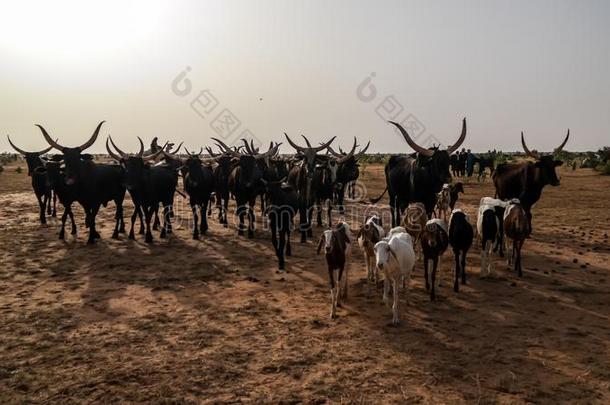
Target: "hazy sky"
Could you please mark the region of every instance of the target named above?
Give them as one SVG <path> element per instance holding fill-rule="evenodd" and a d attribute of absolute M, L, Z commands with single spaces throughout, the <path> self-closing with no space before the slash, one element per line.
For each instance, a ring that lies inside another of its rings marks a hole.
<path fill-rule="evenodd" d="M 436 140 L 448 145 L 458 138 L 462 116 L 468 118 L 467 148 L 520 150 L 519 132 L 524 129 L 530 148 L 549 150 L 560 144 L 569 126 L 572 134 L 567 150 L 593 149 L 610 144 L 610 1 L 592 1 L 170 1 L 36 2 L 19 0 L 0 2 L 0 150 L 9 150 L 6 133 L 24 149 L 37 150 L 47 146 L 34 123 L 40 123 L 64 145 L 82 144 L 101 120 L 107 121 L 92 152 L 103 152 L 105 136 L 110 133 L 125 150 L 135 149 L 138 135 L 148 141 L 154 136 L 185 142 L 190 149 L 208 144 L 210 136 L 219 136 L 231 143 L 247 129 L 260 141 L 283 140 L 283 131 L 299 139 L 303 132 L 315 143 L 335 135 L 345 149 L 355 135 L 361 142 L 372 140 L 371 151 L 398 152 L 412 151 L 383 118 L 405 121 L 423 144 Z M 424 129 L 411 125 L 417 120 Z M 186 80 L 177 76 L 186 71 Z"/>

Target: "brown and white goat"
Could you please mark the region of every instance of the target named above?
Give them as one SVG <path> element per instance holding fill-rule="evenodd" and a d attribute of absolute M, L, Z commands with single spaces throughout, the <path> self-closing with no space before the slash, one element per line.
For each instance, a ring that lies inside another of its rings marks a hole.
<path fill-rule="evenodd" d="M 367 279 L 374 282 L 376 284 L 378 280 L 378 270 L 375 264 L 375 256 L 374 245 L 385 237 L 385 233 L 382 227 L 381 218 L 375 214 L 366 219 L 364 225 L 359 230 L 356 236 L 359 245 L 363 252 L 367 269 Z"/>
<path fill-rule="evenodd" d="M 449 243 L 448 239 L 447 224 L 441 219 L 431 219 L 426 224 L 420 238 L 424 259 L 424 268 L 426 284 L 426 289 L 430 291 L 430 299 L 435 301 L 435 288 L 440 284 L 441 270 L 440 258 L 447 248 Z M 433 263 L 431 275 L 431 279 L 429 282 L 428 273 L 428 268 L 430 259 Z"/>
<path fill-rule="evenodd" d="M 509 203 L 505 211 L 503 225 L 505 235 L 508 248 L 508 264 L 513 266 L 519 277 L 522 277 L 521 254 L 521 249 L 526 238 L 530 235 L 531 231 L 530 221 L 526 212 L 518 199 L 512 199 Z"/>
<path fill-rule="evenodd" d="M 348 273 L 349 263 L 351 256 L 351 241 L 352 237 L 349 225 L 344 222 L 339 222 L 335 229 L 331 229 L 324 231 L 320 239 L 317 250 L 317 254 L 320 254 L 323 246 L 328 269 L 329 279 L 331 290 L 331 318 L 336 318 L 336 309 L 340 302 L 341 298 L 347 298 L 348 292 Z M 335 281 L 335 275 L 337 269 L 339 275 Z M 345 276 L 342 275 L 345 271 Z"/>

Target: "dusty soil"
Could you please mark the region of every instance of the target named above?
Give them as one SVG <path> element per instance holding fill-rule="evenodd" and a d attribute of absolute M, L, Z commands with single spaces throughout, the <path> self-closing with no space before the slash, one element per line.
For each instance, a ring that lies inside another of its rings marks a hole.
<path fill-rule="evenodd" d="M 224 229 L 212 218 L 210 232 L 202 241 L 191 241 L 186 208 L 178 207 L 176 219 L 186 218 L 171 238 L 146 245 L 140 235 L 138 241 L 111 240 L 113 206 L 102 210 L 99 223 L 103 239 L 94 246 L 87 246 L 81 211 L 76 209 L 80 235 L 59 242 L 56 218 L 43 227 L 38 223 L 35 200 L 27 176 L 9 167 L 0 176 L 0 402 L 175 402 L 326 403 L 610 403 L 610 198 L 610 179 L 587 170 L 561 171 L 562 186 L 546 189 L 534 212 L 534 233 L 524 246 L 524 278 L 519 279 L 496 257 L 497 278 L 479 280 L 479 247 L 472 248 L 468 260 L 468 284 L 456 295 L 450 288 L 452 257 L 448 251 L 442 261 L 444 282 L 437 302 L 431 304 L 423 287 L 423 266 L 418 262 L 412 281 L 411 306 L 402 305 L 400 326 L 390 327 L 391 312 L 381 304 L 381 288 L 368 290 L 362 254 L 356 248 L 349 278 L 350 296 L 336 320 L 329 319 L 330 298 L 323 258 L 315 255 L 316 238 L 303 246 L 293 234 L 293 257 L 288 258 L 289 273 L 277 274 L 268 231 L 258 230 L 253 241 L 237 237 L 234 226 Z M 493 195 L 493 184 L 471 181 L 458 205 L 473 216 L 481 196 Z M 384 185 L 382 166 L 367 166 L 363 178 L 370 195 L 379 195 Z M 360 213 L 346 218 L 354 227 L 361 222 L 365 206 L 356 204 Z"/>

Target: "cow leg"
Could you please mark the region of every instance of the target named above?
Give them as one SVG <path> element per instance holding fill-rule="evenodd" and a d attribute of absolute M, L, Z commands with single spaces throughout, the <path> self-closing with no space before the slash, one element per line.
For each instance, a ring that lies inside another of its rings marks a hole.
<path fill-rule="evenodd" d="M 287 230 L 285 229 L 285 225 L 280 223 L 279 226 L 279 240 L 278 253 L 279 267 L 280 271 L 285 269 L 285 264 L 284 251 L 286 244 L 286 238 Z"/>
<path fill-rule="evenodd" d="M 332 228 L 332 211 L 333 205 L 332 207 L 332 202 L 330 199 L 327 201 L 328 219 L 328 224 L 329 228 Z"/>
<path fill-rule="evenodd" d="M 316 202 L 317 214 L 317 226 L 320 227 L 322 226 L 322 212 L 323 208 L 320 201 L 318 201 Z"/>
<path fill-rule="evenodd" d="M 193 234 L 192 238 L 195 240 L 199 240 L 198 220 L 197 209 L 197 205 L 193 203 L 191 203 L 191 207 L 193 215 Z M 205 216 L 203 212 L 201 216 Z"/>
<path fill-rule="evenodd" d="M 313 237 L 313 213 L 314 207 L 312 206 L 308 208 L 307 213 L 307 236 L 309 237 Z"/>
<path fill-rule="evenodd" d="M 270 213 L 269 218 L 271 235 L 271 239 L 273 247 L 276 252 L 276 256 L 278 254 L 278 250 L 277 231 L 277 218 L 276 213 Z"/>
<path fill-rule="evenodd" d="M 247 237 L 251 240 L 254 236 L 255 224 L 255 216 L 254 212 L 255 200 L 254 198 L 253 200 L 249 202 L 249 204 L 247 208 L 248 220 L 248 230 Z"/>
<path fill-rule="evenodd" d="M 170 215 L 170 206 L 165 204 L 163 204 L 163 224 L 161 228 L 160 238 L 165 238 L 167 237 L 167 233 L 169 233 Z"/>
<path fill-rule="evenodd" d="M 39 206 L 39 217 L 41 224 L 46 224 L 46 220 L 45 209 L 46 202 L 44 199 L 44 195 L 37 195 L 37 198 Z"/>
<path fill-rule="evenodd" d="M 344 215 L 345 213 L 344 198 L 345 190 L 345 186 L 342 186 L 338 192 L 338 195 L 337 202 L 340 215 Z"/>
<path fill-rule="evenodd" d="M 454 292 L 459 292 L 459 279 L 461 270 L 460 265 L 460 252 L 458 249 L 454 249 L 455 263 L 454 285 Z"/>
<path fill-rule="evenodd" d="M 158 211 L 159 207 L 157 204 L 156 210 L 155 208 L 154 215 L 153 230 L 158 230 L 160 225 L 160 219 L 159 221 Z"/>
<path fill-rule="evenodd" d="M 200 230 L 201 235 L 205 235 L 207 233 L 208 227 L 206 212 L 206 207 L 207 207 L 209 203 L 209 199 L 208 199 L 200 206 L 201 211 Z"/>
<path fill-rule="evenodd" d="M 128 237 L 131 240 L 135 240 L 135 235 L 134 230 L 135 222 L 139 212 L 140 212 L 140 206 L 136 205 L 133 213 L 131 217 L 130 231 Z"/>
<path fill-rule="evenodd" d="M 261 206 L 261 214 L 263 214 L 264 216 L 265 210 L 265 194 L 263 193 L 264 194 L 260 194 Z"/>
<path fill-rule="evenodd" d="M 71 235 L 75 235 L 77 234 L 77 230 L 74 218 L 73 212 L 71 208 L 71 204 L 67 207 L 68 211 L 68 215 L 70 216 L 72 228 L 71 229 Z"/>
<path fill-rule="evenodd" d="M 300 204 L 299 209 L 299 228 L 301 235 L 301 243 L 306 243 L 307 239 L 307 235 L 306 230 L 307 232 L 306 223 L 306 209 L 302 206 Z"/>
<path fill-rule="evenodd" d="M 238 205 L 237 209 L 237 213 L 239 218 L 238 233 L 239 237 L 244 235 L 244 218 L 246 209 L 247 209 L 245 205 Z"/>
<path fill-rule="evenodd" d="M 59 233 L 59 238 L 60 240 L 64 240 L 65 238 L 65 223 L 67 219 L 68 213 L 68 208 L 65 207 L 61 219 L 61 227 Z"/>
<path fill-rule="evenodd" d="M 113 239 L 118 239 L 123 215 L 123 211 L 122 204 L 118 204 L 116 205 L 115 218 L 115 227 L 112 236 Z M 123 226 L 123 233 L 124 231 L 124 224 Z"/>
<path fill-rule="evenodd" d="M 151 206 L 147 207 L 146 205 L 144 208 L 143 206 L 144 212 L 146 225 L 146 229 L 145 242 L 148 243 L 153 243 L 153 238 L 151 230 L 151 223 L 154 211 L 157 207 Z"/>

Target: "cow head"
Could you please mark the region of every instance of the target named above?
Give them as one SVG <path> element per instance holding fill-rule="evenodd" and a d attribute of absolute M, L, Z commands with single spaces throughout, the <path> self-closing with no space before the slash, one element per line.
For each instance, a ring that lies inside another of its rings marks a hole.
<path fill-rule="evenodd" d="M 327 149 L 337 160 L 338 166 L 338 174 L 339 180 L 345 183 L 356 180 L 359 176 L 359 167 L 358 160 L 363 156 L 370 145 L 370 140 L 366 146 L 357 153 L 355 151 L 358 145 L 355 136 L 354 138 L 354 143 L 350 153 L 345 153 L 339 147 L 340 153 L 335 152 L 329 145 Z"/>
<path fill-rule="evenodd" d="M 11 146 L 19 153 L 23 155 L 27 164 L 28 168 L 28 176 L 32 176 L 36 169 L 44 166 L 44 162 L 42 161 L 41 156 L 49 152 L 52 148 L 52 146 L 38 152 L 28 152 L 21 149 L 14 145 L 11 140 L 7 134 L 8 141 Z"/>
<path fill-rule="evenodd" d="M 79 181 L 81 176 L 81 161 L 92 161 L 92 155 L 82 154 L 86 149 L 93 145 L 97 138 L 102 125 L 106 121 L 102 121 L 98 125 L 89 140 L 80 146 L 76 147 L 65 147 L 55 142 L 42 125 L 36 124 L 41 131 L 46 141 L 54 148 L 62 152 L 64 156 L 65 168 L 65 184 L 72 185 Z"/>
<path fill-rule="evenodd" d="M 552 155 L 559 154 L 569 139 L 570 132 L 568 128 L 567 134 L 561 145 L 555 149 L 552 154 L 543 155 L 535 150 L 530 151 L 525 142 L 523 132 L 521 132 L 521 140 L 523 148 L 526 154 L 536 160 L 534 164 L 536 171 L 536 179 L 541 182 L 541 185 L 547 185 L 558 186 L 560 185 L 560 181 L 556 173 L 556 167 L 561 166 L 563 161 L 554 159 Z"/>
<path fill-rule="evenodd" d="M 390 123 L 396 126 L 409 146 L 417 152 L 419 166 L 424 167 L 429 171 L 439 187 L 443 184 L 451 182 L 450 165 L 450 157 L 452 153 L 456 151 L 465 139 L 467 130 L 466 125 L 466 120 L 464 117 L 461 134 L 456 143 L 446 149 L 440 149 L 437 147 L 429 148 L 425 148 L 415 143 L 404 128 L 396 122 L 390 121 Z"/>
<path fill-rule="evenodd" d="M 315 170 L 316 164 L 320 159 L 317 153 L 327 148 L 334 141 L 335 137 L 332 137 L 331 140 L 316 147 L 312 147 L 310 143 L 306 137 L 302 135 L 308 147 L 303 147 L 296 144 L 290 139 L 285 132 L 285 136 L 289 143 L 297 152 L 298 156 L 303 162 L 303 163 L 307 169 L 307 174 L 310 179 L 312 178 Z"/>
<path fill-rule="evenodd" d="M 162 148 L 158 149 L 157 152 L 147 156 L 144 156 L 144 145 L 141 139 L 138 137 L 140 145 L 140 151 L 134 155 L 127 154 L 117 147 L 110 136 L 106 139 L 106 147 L 107 151 L 111 157 L 119 162 L 125 169 L 125 186 L 129 191 L 133 191 L 139 188 L 148 166 L 146 165 L 146 161 L 153 160 L 162 153 Z M 118 154 L 111 150 L 109 143 L 110 142 Z"/>

